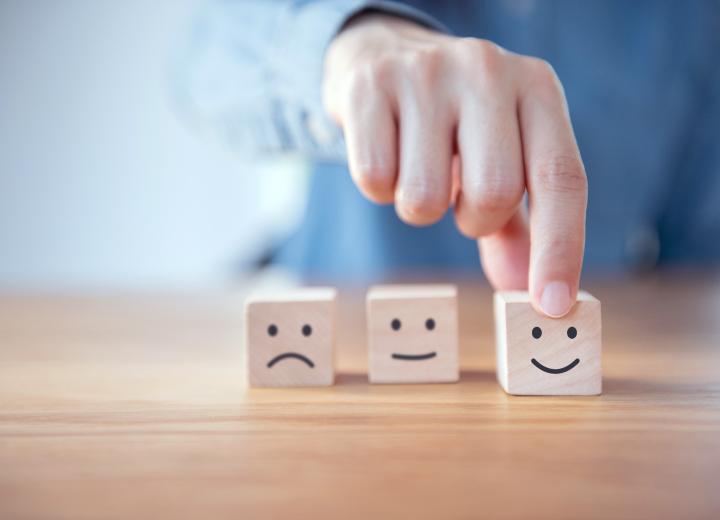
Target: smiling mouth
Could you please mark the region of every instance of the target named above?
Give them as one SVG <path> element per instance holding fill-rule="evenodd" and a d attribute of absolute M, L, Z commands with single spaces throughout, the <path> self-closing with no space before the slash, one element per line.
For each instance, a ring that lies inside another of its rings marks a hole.
<path fill-rule="evenodd" d="M 285 352 L 271 359 L 267 364 L 267 368 L 272 368 L 276 364 L 281 361 L 287 359 L 296 359 L 303 362 L 308 365 L 309 368 L 314 368 L 314 363 L 310 359 L 303 355 L 298 353 L 292 352 Z"/>
<path fill-rule="evenodd" d="M 533 358 L 531 361 L 533 365 L 544 372 L 552 374 L 559 374 L 564 373 L 572 369 L 580 363 L 580 360 L 576 358 L 576 359 L 569 364 L 564 367 L 555 369 L 556 368 L 549 368 L 545 366 Z"/>
<path fill-rule="evenodd" d="M 392 358 L 397 360 L 408 361 L 419 361 L 431 359 L 437 356 L 437 353 L 434 351 L 429 353 L 414 355 L 404 354 L 392 353 Z"/>

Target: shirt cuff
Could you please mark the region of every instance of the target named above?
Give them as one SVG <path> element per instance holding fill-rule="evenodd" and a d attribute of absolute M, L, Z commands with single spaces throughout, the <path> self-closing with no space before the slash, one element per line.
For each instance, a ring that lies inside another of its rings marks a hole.
<path fill-rule="evenodd" d="M 404 3 L 391 1 L 371 1 L 364 2 L 364 6 L 353 13 L 352 17 L 366 11 L 378 12 L 404 18 L 430 29 L 449 34 L 452 32 L 443 24 L 435 18 L 420 10 Z"/>

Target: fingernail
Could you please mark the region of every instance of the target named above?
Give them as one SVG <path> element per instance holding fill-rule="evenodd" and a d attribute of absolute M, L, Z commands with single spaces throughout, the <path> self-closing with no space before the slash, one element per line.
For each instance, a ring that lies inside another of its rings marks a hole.
<path fill-rule="evenodd" d="M 557 318 L 563 316 L 569 311 L 572 304 L 570 296 L 570 290 L 567 283 L 558 281 L 552 281 L 545 286 L 540 299 L 540 307 L 548 316 Z"/>

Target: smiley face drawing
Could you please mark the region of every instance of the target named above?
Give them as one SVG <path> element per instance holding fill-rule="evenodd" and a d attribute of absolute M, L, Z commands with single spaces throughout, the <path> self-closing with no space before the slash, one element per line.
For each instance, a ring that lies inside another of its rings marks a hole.
<path fill-rule="evenodd" d="M 580 363 L 580 359 L 576 358 L 564 367 L 558 368 L 551 368 L 547 367 L 534 358 L 532 358 L 531 363 L 538 369 L 550 374 L 561 374 L 573 369 Z M 573 341 L 577 336 L 577 330 L 573 325 L 567 328 L 567 336 Z M 536 325 L 532 330 L 532 337 L 539 340 L 542 336 L 542 328 Z"/>
<path fill-rule="evenodd" d="M 458 380 L 457 291 L 453 285 L 389 285 L 372 287 L 367 296 L 369 378 L 372 383 L 429 383 L 454 382 Z"/>
<path fill-rule="evenodd" d="M 575 305 L 568 315 L 559 319 L 548 318 L 537 313 L 532 306 L 528 292 L 510 291 L 495 293 L 496 356 L 498 380 L 507 393 L 518 395 L 596 395 L 601 393 L 602 387 L 601 364 L 601 306 L 598 300 L 586 292 L 580 292 Z"/>
<path fill-rule="evenodd" d="M 336 291 L 331 288 L 305 288 L 268 294 L 257 294 L 246 301 L 246 368 L 248 384 L 252 387 L 322 386 L 332 385 L 334 378 L 334 367 L 335 307 Z"/>

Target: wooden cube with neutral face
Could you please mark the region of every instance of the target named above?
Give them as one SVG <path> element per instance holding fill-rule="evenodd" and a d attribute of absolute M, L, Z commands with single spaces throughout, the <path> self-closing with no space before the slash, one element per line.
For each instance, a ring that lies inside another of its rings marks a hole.
<path fill-rule="evenodd" d="M 496 337 L 496 359 L 498 380 L 506 392 L 517 395 L 596 395 L 602 392 L 601 348 L 601 303 L 591 295 L 581 291 L 573 308 L 566 316 L 556 319 L 541 315 L 531 306 L 529 293 L 522 291 L 496 292 L 494 300 Z"/>
<path fill-rule="evenodd" d="M 247 381 L 251 387 L 325 386 L 333 384 L 334 376 L 335 310 L 336 290 L 331 288 L 303 288 L 271 293 L 257 294 L 247 299 L 245 308 Z"/>
<path fill-rule="evenodd" d="M 372 383 L 436 383 L 457 381 L 459 376 L 458 359 L 457 289 L 451 285 L 391 285 L 372 287 L 367 295 L 367 314 L 369 357 L 369 378 Z"/>

